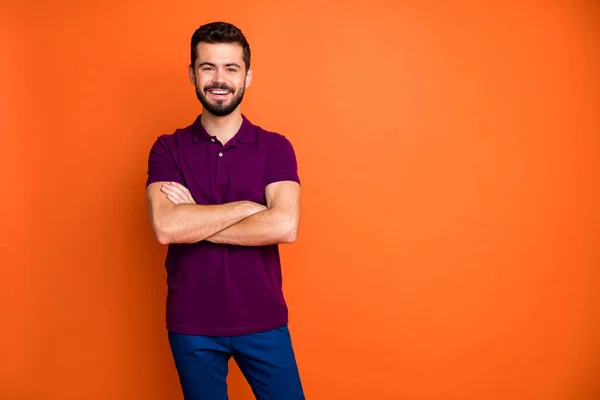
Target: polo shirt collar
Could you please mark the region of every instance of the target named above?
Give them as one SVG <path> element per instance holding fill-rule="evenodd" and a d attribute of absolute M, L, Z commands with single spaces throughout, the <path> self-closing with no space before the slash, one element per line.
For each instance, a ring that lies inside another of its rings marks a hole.
<path fill-rule="evenodd" d="M 256 140 L 256 130 L 254 125 L 242 114 L 242 123 L 238 131 L 231 140 L 231 142 L 250 143 L 254 143 Z M 209 134 L 203 126 L 201 122 L 201 114 L 196 119 L 192 125 L 194 127 L 193 134 L 193 142 L 196 143 L 202 142 L 211 139 L 213 136 Z"/>

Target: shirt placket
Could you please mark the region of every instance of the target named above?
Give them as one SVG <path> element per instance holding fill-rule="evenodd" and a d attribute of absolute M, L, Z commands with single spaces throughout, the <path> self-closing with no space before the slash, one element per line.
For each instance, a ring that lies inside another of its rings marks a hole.
<path fill-rule="evenodd" d="M 216 162 L 216 174 L 215 181 L 217 186 L 222 189 L 226 189 L 229 184 L 229 166 L 228 160 L 232 155 L 232 151 L 235 146 L 236 145 L 232 143 L 224 146 L 214 138 L 210 140 L 212 141 L 221 147 L 217 153 Z"/>

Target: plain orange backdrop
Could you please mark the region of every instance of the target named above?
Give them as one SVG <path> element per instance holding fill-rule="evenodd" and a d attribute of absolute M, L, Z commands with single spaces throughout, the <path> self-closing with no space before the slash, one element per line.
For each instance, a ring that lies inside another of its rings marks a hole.
<path fill-rule="evenodd" d="M 4 1 L 1 6 L 0 120 L 2 136 L 0 166 L 2 187 L 0 355 L 0 398 L 8 400 L 182 399 L 164 330 L 165 248 L 156 243 L 147 222 L 144 185 L 149 147 L 157 136 L 189 124 L 201 110 L 187 75 L 190 35 L 202 22 L 226 20 L 241 26 L 252 46 L 255 75 L 242 110 L 254 122 L 288 136 L 297 150 L 303 187 L 303 212 L 298 242 L 282 247 L 285 292 L 290 308 L 292 334 L 308 399 L 439 400 L 592 400 L 600 398 L 600 274 L 600 192 L 599 6 L 592 1 L 518 2 L 271 1 L 60 1 Z M 233 363 L 229 381 L 232 400 L 252 399 L 250 389 Z"/>

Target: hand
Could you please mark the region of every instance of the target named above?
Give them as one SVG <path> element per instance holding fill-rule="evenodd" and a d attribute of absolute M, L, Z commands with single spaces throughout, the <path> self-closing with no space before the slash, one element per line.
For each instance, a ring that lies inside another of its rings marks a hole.
<path fill-rule="evenodd" d="M 249 216 L 259 212 L 266 211 L 267 207 L 261 204 L 256 203 L 249 201 L 244 202 L 247 203 Z"/>
<path fill-rule="evenodd" d="M 188 189 L 184 186 L 176 182 L 172 182 L 161 185 L 161 191 L 166 194 L 168 199 L 175 204 L 196 204 L 196 203 Z"/>

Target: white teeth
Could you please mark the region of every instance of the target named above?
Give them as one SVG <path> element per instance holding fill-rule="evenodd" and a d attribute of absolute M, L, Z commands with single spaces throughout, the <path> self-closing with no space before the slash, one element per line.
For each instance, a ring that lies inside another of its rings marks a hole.
<path fill-rule="evenodd" d="M 211 91 L 211 93 L 219 95 L 226 94 L 230 93 L 227 91 Z"/>

